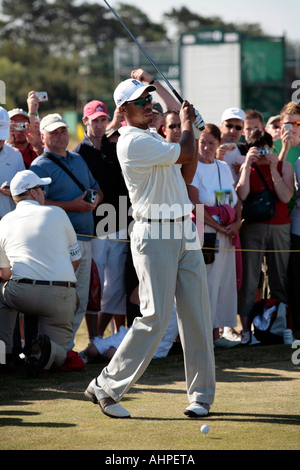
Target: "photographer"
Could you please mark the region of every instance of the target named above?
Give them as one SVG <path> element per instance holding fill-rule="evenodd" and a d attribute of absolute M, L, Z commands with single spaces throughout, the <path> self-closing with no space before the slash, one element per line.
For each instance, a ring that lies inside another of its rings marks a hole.
<path fill-rule="evenodd" d="M 23 109 L 17 108 L 10 110 L 8 114 L 9 114 L 11 125 L 11 131 L 8 143 L 21 152 L 26 169 L 29 168 L 33 160 L 39 155 L 43 153 L 43 145 L 40 134 L 39 127 L 38 108 L 39 110 L 39 99 L 35 91 L 29 91 L 27 100 L 28 108 L 28 112 L 24 111 Z"/>
<path fill-rule="evenodd" d="M 240 232 L 241 246 L 252 251 L 242 251 L 243 273 L 243 279 L 238 301 L 238 312 L 241 317 L 243 332 L 242 343 L 246 344 L 251 341 L 248 319 L 254 304 L 261 271 L 262 262 L 264 256 L 268 272 L 269 294 L 270 298 L 275 298 L 287 303 L 287 271 L 289 258 L 290 240 L 290 222 L 288 205 L 293 193 L 294 179 L 292 165 L 287 162 L 278 161 L 277 153 L 273 153 L 273 140 L 271 135 L 260 130 L 255 130 L 248 139 L 248 151 L 245 162 L 241 167 L 239 179 L 236 188 L 237 194 L 243 202 L 243 215 L 244 221 Z M 274 213 L 260 220 L 258 215 L 256 220 L 250 222 L 245 215 L 245 206 L 247 206 L 247 197 L 264 192 L 266 189 L 260 173 L 265 180 L 273 196 L 274 202 Z M 267 253 L 270 249 L 273 253 Z"/>
<path fill-rule="evenodd" d="M 79 301 L 74 320 L 74 335 L 70 344 L 69 351 L 73 348 L 75 335 L 85 314 L 88 300 L 91 266 L 91 238 L 94 233 L 93 211 L 103 199 L 103 194 L 83 158 L 79 154 L 66 150 L 69 142 L 68 123 L 57 113 L 47 115 L 41 120 L 40 127 L 41 137 L 46 151 L 32 163 L 30 169 L 41 177 L 51 177 L 52 182 L 46 189 L 46 205 L 58 206 L 65 210 L 71 221 L 77 235 L 82 256 L 80 266 L 76 272 L 77 282 L 77 294 Z M 93 190 L 97 192 L 95 202 L 88 202 L 86 198 L 88 192 Z M 72 176 L 66 172 L 70 171 Z M 81 190 L 81 186 L 86 189 Z"/>

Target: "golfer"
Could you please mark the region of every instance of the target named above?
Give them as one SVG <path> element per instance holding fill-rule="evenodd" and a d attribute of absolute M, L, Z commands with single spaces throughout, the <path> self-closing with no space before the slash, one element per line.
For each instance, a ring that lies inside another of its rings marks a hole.
<path fill-rule="evenodd" d="M 169 143 L 147 125 L 152 121 L 151 91 L 155 91 L 156 87 L 133 79 L 129 79 L 120 83 L 114 93 L 115 103 L 124 116 L 128 125 L 121 128 L 117 148 L 117 153 L 132 203 L 134 223 L 131 235 L 131 247 L 134 265 L 138 276 L 141 317 L 137 317 L 112 359 L 97 378 L 93 379 L 84 393 L 93 403 L 100 405 L 102 413 L 115 418 L 129 418 L 130 414 L 119 402 L 132 385 L 140 378 L 151 360 L 163 336 L 172 316 L 174 301 L 177 307 L 179 333 L 183 349 L 189 406 L 185 409 L 184 414 L 191 417 L 207 416 L 215 395 L 214 354 L 213 350 L 211 317 L 205 266 L 195 227 L 189 217 L 192 207 L 183 177 L 184 170 L 194 166 L 195 152 L 195 142 L 193 126 L 204 126 L 200 115 L 195 118 L 195 108 L 187 102 L 183 103 L 180 113 L 182 135 L 179 143 Z"/>

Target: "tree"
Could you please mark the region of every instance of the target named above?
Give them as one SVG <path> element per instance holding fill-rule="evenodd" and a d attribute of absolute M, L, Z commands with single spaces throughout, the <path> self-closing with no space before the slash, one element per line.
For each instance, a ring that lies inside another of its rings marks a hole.
<path fill-rule="evenodd" d="M 194 31 L 201 28 L 221 28 L 227 31 L 240 31 L 246 33 L 258 35 L 264 35 L 264 34 L 259 24 L 250 24 L 246 23 L 242 24 L 229 23 L 225 23 L 221 18 L 217 16 L 209 17 L 204 17 L 200 15 L 194 13 L 189 10 L 185 7 L 181 7 L 180 9 L 173 8 L 170 12 L 164 14 L 164 18 L 172 23 L 176 28 L 178 37 L 182 34 Z"/>

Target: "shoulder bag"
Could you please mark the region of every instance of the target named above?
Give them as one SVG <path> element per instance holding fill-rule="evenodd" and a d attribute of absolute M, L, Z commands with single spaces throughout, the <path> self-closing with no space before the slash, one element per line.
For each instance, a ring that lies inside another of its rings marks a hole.
<path fill-rule="evenodd" d="M 258 168 L 254 163 L 253 166 L 266 187 L 265 191 L 257 193 L 250 193 L 247 197 L 243 203 L 242 216 L 246 223 L 256 223 L 265 221 L 270 219 L 274 217 L 275 213 L 275 205 L 276 201 L 274 196 L 267 183 L 264 177 Z"/>

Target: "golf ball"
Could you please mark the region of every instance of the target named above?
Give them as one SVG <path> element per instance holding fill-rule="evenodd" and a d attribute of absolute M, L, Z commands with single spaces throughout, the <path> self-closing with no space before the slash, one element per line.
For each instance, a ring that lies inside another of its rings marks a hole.
<path fill-rule="evenodd" d="M 206 434 L 208 433 L 210 429 L 208 425 L 202 425 L 201 428 L 201 432 L 205 434 Z"/>

